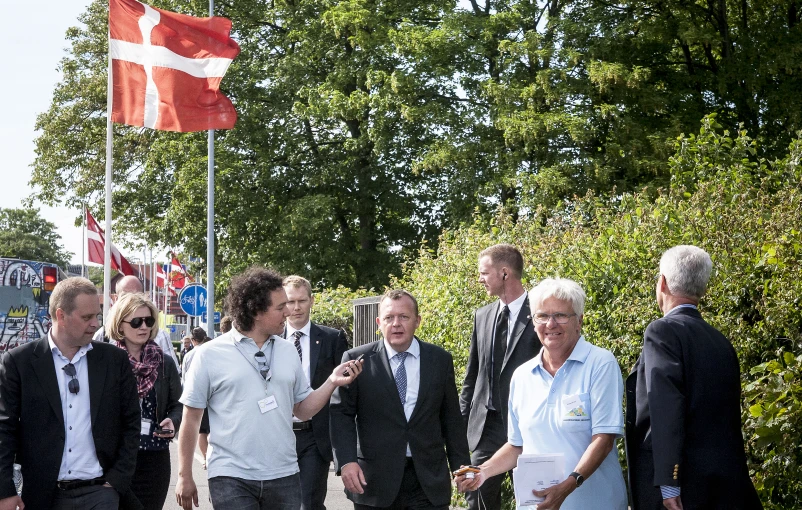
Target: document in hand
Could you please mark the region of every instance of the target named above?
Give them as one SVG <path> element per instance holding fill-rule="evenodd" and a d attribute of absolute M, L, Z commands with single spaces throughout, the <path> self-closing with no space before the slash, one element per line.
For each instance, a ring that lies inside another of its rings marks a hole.
<path fill-rule="evenodd" d="M 556 454 L 524 454 L 519 456 L 517 466 L 513 471 L 514 489 L 517 506 L 531 506 L 544 501 L 545 498 L 537 498 L 531 490 L 541 490 L 558 484 L 564 480 L 564 456 L 561 452 Z"/>

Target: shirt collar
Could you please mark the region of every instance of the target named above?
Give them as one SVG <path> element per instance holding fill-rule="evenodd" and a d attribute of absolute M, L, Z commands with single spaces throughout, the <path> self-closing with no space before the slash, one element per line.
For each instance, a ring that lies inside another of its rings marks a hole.
<path fill-rule="evenodd" d="M 66 360 L 67 359 L 54 342 L 51 329 L 48 333 L 48 342 L 51 352 L 57 355 Z M 73 358 L 76 362 L 87 353 L 93 349 L 92 342 L 86 345 L 81 347 Z M 68 362 L 72 362 L 72 360 L 68 360 Z"/>
<path fill-rule="evenodd" d="M 287 322 L 287 331 L 286 338 L 289 340 L 296 331 L 300 331 L 307 337 L 311 337 L 310 333 L 311 329 L 311 321 L 307 321 L 307 322 L 301 329 L 296 329 L 291 326 Z"/>
<path fill-rule="evenodd" d="M 510 314 L 509 316 L 512 318 L 518 317 L 517 316 L 520 311 L 527 296 L 527 292 L 525 290 L 521 295 L 513 301 L 506 305 L 508 307 Z M 500 299 L 499 304 L 498 312 L 499 314 L 505 305 Z"/>
<path fill-rule="evenodd" d="M 255 341 L 251 338 L 246 336 L 242 333 L 232 326 L 231 332 L 228 332 L 232 335 L 235 344 L 240 343 L 252 343 L 256 346 Z M 280 338 L 279 336 L 275 335 L 271 335 L 265 343 L 263 347 L 269 344 L 269 340 L 273 339 Z"/>
<path fill-rule="evenodd" d="M 573 350 L 566 361 L 576 361 L 581 363 L 585 362 L 591 351 L 590 344 L 585 340 L 584 335 L 581 335 Z M 543 348 L 541 348 L 537 355 L 533 358 L 535 361 L 533 371 L 538 368 L 544 369 L 542 360 Z"/>
<path fill-rule="evenodd" d="M 667 316 L 671 314 L 679 312 L 682 309 L 686 308 L 690 308 L 698 310 L 697 306 L 693 304 L 685 303 L 687 304 L 682 304 L 678 305 L 670 310 L 666 313 L 665 312 L 664 316 Z"/>
<path fill-rule="evenodd" d="M 412 342 L 406 352 L 411 355 L 415 358 L 419 358 L 420 354 L 420 346 L 416 337 L 413 337 Z M 399 352 L 392 348 L 385 338 L 385 340 L 383 340 L 386 351 L 387 350 L 389 359 L 392 359 Z"/>

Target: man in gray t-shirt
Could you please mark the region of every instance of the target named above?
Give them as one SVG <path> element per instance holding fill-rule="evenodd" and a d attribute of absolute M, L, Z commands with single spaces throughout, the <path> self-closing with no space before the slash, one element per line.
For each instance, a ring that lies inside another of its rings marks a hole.
<path fill-rule="evenodd" d="M 187 374 L 181 401 L 184 405 L 183 421 L 178 440 L 179 464 L 176 498 L 179 505 L 188 510 L 198 501 L 197 489 L 192 476 L 192 460 L 203 410 L 208 407 L 211 428 L 215 431 L 210 437 L 211 453 L 207 461 L 210 495 L 215 510 L 237 509 L 254 504 L 260 509 L 275 508 L 298 509 L 301 505 L 301 491 L 291 416 L 307 421 L 328 403 L 334 388 L 351 383 L 361 372 L 361 362 L 347 362 L 336 367 L 326 383 L 312 391 L 293 344 L 277 336 L 282 334 L 289 311 L 281 276 L 265 268 L 253 267 L 231 280 L 226 300 L 228 311 L 234 320 L 234 328 L 217 339 L 198 348 Z"/>

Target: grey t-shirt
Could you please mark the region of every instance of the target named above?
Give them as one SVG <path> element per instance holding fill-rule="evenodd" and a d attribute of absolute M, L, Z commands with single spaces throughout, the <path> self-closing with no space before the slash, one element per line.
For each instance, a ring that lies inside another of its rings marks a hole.
<path fill-rule="evenodd" d="M 253 340 L 233 329 L 227 333 L 198 347 L 186 376 L 181 402 L 185 405 L 196 408 L 208 408 L 211 433 L 209 438 L 212 449 L 207 464 L 209 478 L 220 476 L 236 477 L 251 480 L 270 480 L 292 475 L 299 472 L 295 447 L 295 436 L 292 430 L 292 409 L 295 404 L 304 400 L 312 391 L 304 373 L 294 344 L 274 335 L 262 348 L 271 369 L 271 379 L 266 381 L 260 376 L 254 355 L 258 349 Z M 264 399 L 275 398 L 275 408 L 268 410 L 272 405 Z"/>

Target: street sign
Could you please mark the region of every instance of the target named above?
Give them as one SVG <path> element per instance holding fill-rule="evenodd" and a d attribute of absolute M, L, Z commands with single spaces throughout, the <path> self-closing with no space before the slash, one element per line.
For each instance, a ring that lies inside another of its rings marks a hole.
<path fill-rule="evenodd" d="M 215 310 L 214 315 L 214 322 L 215 324 L 219 324 L 221 319 L 221 312 Z M 207 314 L 205 311 L 201 316 L 201 322 L 203 323 L 207 323 Z"/>
<path fill-rule="evenodd" d="M 187 315 L 194 316 L 198 316 L 204 314 L 207 310 L 207 290 L 202 284 L 192 283 L 183 288 L 179 296 L 179 303 L 181 308 Z"/>

